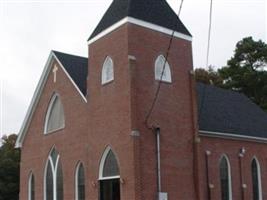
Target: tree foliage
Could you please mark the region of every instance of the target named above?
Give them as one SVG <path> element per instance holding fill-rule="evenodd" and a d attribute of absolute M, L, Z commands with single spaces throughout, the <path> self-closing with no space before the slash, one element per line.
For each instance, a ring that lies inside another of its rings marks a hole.
<path fill-rule="evenodd" d="M 220 87 L 240 92 L 244 94 L 250 98 L 254 102 L 267 111 L 267 48 L 267 44 L 260 40 L 255 42 L 252 37 L 247 37 L 238 42 L 235 49 L 233 57 L 227 62 L 227 66 L 223 67 L 217 71 L 212 70 L 196 69 L 196 80 L 209 84 L 211 83 Z"/>
<path fill-rule="evenodd" d="M 15 134 L 8 136 L 4 136 L 2 139 L 2 146 L 0 146 L 0 200 L 18 200 L 19 198 L 19 170 L 20 156 L 20 152 L 19 150 L 14 148 L 17 136 Z"/>
<path fill-rule="evenodd" d="M 249 97 L 253 101 L 267 111 L 267 73 L 266 69 L 267 65 L 267 44 L 266 44 L 260 40 L 255 42 L 252 37 L 247 37 L 237 43 L 234 55 L 228 62 L 226 67 L 218 70 L 219 74 L 223 78 L 224 82 L 224 87 L 230 89 L 238 91 L 243 93 Z"/>
<path fill-rule="evenodd" d="M 208 70 L 206 70 L 203 68 L 199 68 L 195 69 L 195 77 L 198 82 L 201 82 L 205 84 L 210 84 L 218 86 L 221 86 L 223 84 L 223 80 L 220 76 L 217 71 L 215 71 L 213 67 L 210 66 Z"/>

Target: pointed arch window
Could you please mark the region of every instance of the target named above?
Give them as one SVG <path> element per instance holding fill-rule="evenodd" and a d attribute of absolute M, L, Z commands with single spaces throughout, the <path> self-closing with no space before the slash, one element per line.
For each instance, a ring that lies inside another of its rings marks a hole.
<path fill-rule="evenodd" d="M 85 181 L 84 168 L 82 163 L 79 163 L 76 169 L 75 178 L 75 196 L 76 200 L 85 200 Z"/>
<path fill-rule="evenodd" d="M 229 159 L 225 155 L 221 157 L 220 164 L 220 174 L 221 192 L 221 199 L 224 200 L 232 200 L 232 193 L 231 176 L 231 171 Z"/>
<path fill-rule="evenodd" d="M 31 173 L 29 177 L 28 184 L 28 200 L 35 200 L 35 181 L 33 173 Z"/>
<path fill-rule="evenodd" d="M 54 94 L 51 100 L 50 101 L 46 116 L 45 121 L 45 126 L 44 130 L 45 134 L 48 133 L 61 129 L 65 127 L 65 119 L 63 105 L 58 94 Z"/>
<path fill-rule="evenodd" d="M 55 149 L 53 149 L 50 154 L 48 158 L 45 172 L 44 181 L 45 182 L 44 187 L 44 194 L 45 200 L 63 200 L 63 177 L 62 166 L 60 161 L 60 157 L 58 153 Z"/>
<path fill-rule="evenodd" d="M 257 159 L 255 158 L 254 157 L 251 164 L 251 168 L 252 178 L 253 200 L 262 200 L 262 193 L 261 178 L 261 174 L 260 165 Z"/>
<path fill-rule="evenodd" d="M 172 82 L 170 66 L 168 62 L 163 55 L 159 55 L 161 56 L 158 56 L 155 62 L 155 80 L 161 80 L 161 81 L 170 83 Z M 164 66 L 165 64 L 165 68 Z"/>
<path fill-rule="evenodd" d="M 100 200 L 120 200 L 120 176 L 119 167 L 116 156 L 109 146 L 105 151 L 102 157 L 100 164 L 99 174 L 100 188 Z"/>
<path fill-rule="evenodd" d="M 114 80 L 114 67 L 112 59 L 108 56 L 105 60 L 102 68 L 102 85 L 110 82 Z"/>

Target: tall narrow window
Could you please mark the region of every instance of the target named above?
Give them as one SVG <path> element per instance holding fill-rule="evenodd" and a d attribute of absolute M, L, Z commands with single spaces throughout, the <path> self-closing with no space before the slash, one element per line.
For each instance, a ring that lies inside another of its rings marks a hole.
<path fill-rule="evenodd" d="M 31 173 L 29 177 L 28 186 L 28 200 L 35 200 L 35 181 L 33 173 Z"/>
<path fill-rule="evenodd" d="M 220 174 L 221 192 L 221 199 L 224 200 L 230 200 L 232 199 L 232 195 L 231 178 L 231 173 L 230 164 L 228 158 L 225 156 L 223 156 L 220 161 Z"/>
<path fill-rule="evenodd" d="M 50 154 L 47 161 L 47 164 L 45 172 L 45 182 L 44 186 L 45 186 L 44 192 L 45 200 L 63 200 L 63 176 L 62 167 L 59 157 L 60 159 L 58 152 L 54 149 L 53 149 Z"/>
<path fill-rule="evenodd" d="M 158 56 L 158 57 L 155 62 L 155 80 L 160 80 L 164 82 L 168 82 L 170 83 L 172 82 L 170 66 L 169 63 L 168 63 L 163 55 L 162 55 Z"/>
<path fill-rule="evenodd" d="M 109 57 L 108 56 L 104 62 L 102 69 L 102 84 L 105 84 L 114 80 L 114 68 L 112 59 Z"/>
<path fill-rule="evenodd" d="M 76 190 L 75 188 L 76 192 L 76 200 L 85 200 L 85 181 L 84 168 L 82 163 L 79 163 L 76 169 L 75 180 Z"/>
<path fill-rule="evenodd" d="M 252 179 L 253 195 L 253 200 L 262 200 L 262 196 L 261 179 L 260 166 L 258 161 L 255 157 L 252 161 L 251 165 Z"/>
<path fill-rule="evenodd" d="M 118 163 L 115 155 L 112 150 L 108 147 L 105 151 L 102 157 L 100 165 L 99 177 L 100 183 L 100 200 L 120 200 L 120 176 Z"/>
<path fill-rule="evenodd" d="M 64 128 L 65 124 L 65 120 L 64 113 L 63 105 L 58 94 L 54 94 L 54 95 L 50 101 L 46 116 L 45 123 L 44 133 L 48 133 Z"/>

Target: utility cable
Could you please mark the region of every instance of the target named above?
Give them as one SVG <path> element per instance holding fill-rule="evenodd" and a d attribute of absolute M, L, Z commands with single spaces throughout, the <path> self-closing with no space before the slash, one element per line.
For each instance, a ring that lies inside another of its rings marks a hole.
<path fill-rule="evenodd" d="M 210 7 L 209 22 L 208 37 L 207 53 L 206 62 L 206 66 L 208 70 L 209 60 L 210 48 L 211 36 L 212 22 L 212 18 L 213 4 L 213 0 L 211 0 L 210 3 Z"/>
<path fill-rule="evenodd" d="M 148 128 L 150 128 L 152 127 L 149 127 L 148 122 L 149 118 L 151 115 L 157 101 L 159 94 L 162 82 L 162 79 L 165 71 L 166 65 L 167 64 L 170 51 L 174 36 L 175 32 L 175 29 L 173 29 L 170 40 L 168 46 L 165 56 L 165 59 L 163 67 L 160 78 L 156 92 L 150 108 L 148 114 L 147 114 L 145 119 L 145 123 Z M 184 0 L 181 0 L 181 1 L 178 13 L 178 17 L 179 17 L 181 12 Z"/>

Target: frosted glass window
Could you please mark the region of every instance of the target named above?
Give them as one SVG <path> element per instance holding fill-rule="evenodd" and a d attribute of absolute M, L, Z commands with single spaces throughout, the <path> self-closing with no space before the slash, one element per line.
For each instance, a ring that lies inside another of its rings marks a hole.
<path fill-rule="evenodd" d="M 262 195 L 261 182 L 260 167 L 258 161 L 254 158 L 251 164 L 252 181 L 253 196 L 253 200 L 262 200 Z"/>
<path fill-rule="evenodd" d="M 113 152 L 112 153 L 111 149 L 107 155 L 104 165 L 103 172 L 103 177 L 108 177 L 119 176 L 119 169 L 117 161 L 115 156 Z"/>
<path fill-rule="evenodd" d="M 114 68 L 112 59 L 109 57 L 107 57 L 103 65 L 102 70 L 102 84 L 105 84 L 114 80 Z"/>
<path fill-rule="evenodd" d="M 47 163 L 45 177 L 45 192 L 44 197 L 45 195 L 45 200 L 61 200 L 65 199 L 63 197 L 64 190 L 63 189 L 63 175 L 62 166 L 59 157 L 59 155 L 55 149 L 53 149 L 50 154 Z"/>
<path fill-rule="evenodd" d="M 224 156 L 223 156 L 220 162 L 220 173 L 221 191 L 221 199 L 224 200 L 231 200 L 232 198 L 231 181 L 230 163 L 229 163 L 228 159 Z"/>
<path fill-rule="evenodd" d="M 167 61 L 165 62 L 166 59 L 165 58 L 163 55 L 162 55 L 158 56 L 158 57 L 155 62 L 155 80 L 160 80 L 164 82 L 168 82 L 170 83 L 172 82 L 170 66 L 168 62 Z M 164 66 L 165 63 L 165 68 Z M 164 68 L 164 72 L 163 70 Z"/>
<path fill-rule="evenodd" d="M 58 95 L 54 95 L 51 100 L 49 105 L 46 117 L 45 128 L 45 133 L 47 133 L 58 130 L 64 128 L 65 124 L 65 122 L 64 111 L 62 103 L 59 96 Z"/>
<path fill-rule="evenodd" d="M 31 200 L 35 200 L 35 181 L 34 176 L 32 173 L 29 178 L 28 185 L 28 199 Z"/>
<path fill-rule="evenodd" d="M 76 200 L 85 200 L 85 180 L 84 169 L 83 164 L 80 163 L 77 168 L 76 171 Z"/>

